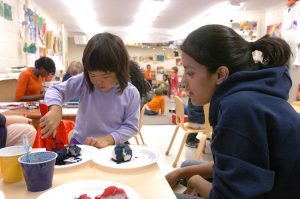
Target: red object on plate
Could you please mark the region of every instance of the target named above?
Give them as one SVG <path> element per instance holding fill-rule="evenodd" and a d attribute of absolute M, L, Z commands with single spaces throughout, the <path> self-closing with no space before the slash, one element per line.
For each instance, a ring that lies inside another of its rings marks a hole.
<path fill-rule="evenodd" d="M 128 199 L 128 198 L 125 191 L 122 189 L 115 186 L 110 186 L 106 188 L 102 194 L 95 197 L 95 199 L 102 199 L 109 198 L 114 196 L 119 195 L 123 196 L 124 199 Z"/>

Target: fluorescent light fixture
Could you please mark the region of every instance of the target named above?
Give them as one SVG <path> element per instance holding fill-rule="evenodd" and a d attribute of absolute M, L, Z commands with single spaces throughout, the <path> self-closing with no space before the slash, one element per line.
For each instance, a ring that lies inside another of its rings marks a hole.
<path fill-rule="evenodd" d="M 228 1 L 224 1 L 222 2 L 217 4 L 206 10 L 204 13 L 197 16 L 190 21 L 183 25 L 169 32 L 169 33 L 173 35 L 173 38 L 174 40 L 181 39 L 185 38 L 189 33 L 199 27 L 207 24 L 208 22 L 205 20 L 204 19 L 209 16 L 213 14 L 220 13 L 228 12 L 228 7 L 230 7 L 230 2 Z"/>
<path fill-rule="evenodd" d="M 138 12 L 137 13 L 134 18 L 134 22 L 127 28 L 128 36 L 126 36 L 126 40 L 128 40 L 132 39 L 129 37 L 134 37 L 136 40 L 139 39 L 142 41 L 146 39 L 148 37 L 146 35 L 150 33 L 151 31 L 152 24 L 157 18 L 160 14 L 167 6 L 169 4 L 170 0 L 143 0 L 140 7 Z"/>
<path fill-rule="evenodd" d="M 93 8 L 92 0 L 63 0 L 64 3 L 71 14 L 75 19 L 81 30 L 90 37 L 97 33 L 102 32 L 105 30 L 97 21 L 96 18 L 96 14 Z"/>

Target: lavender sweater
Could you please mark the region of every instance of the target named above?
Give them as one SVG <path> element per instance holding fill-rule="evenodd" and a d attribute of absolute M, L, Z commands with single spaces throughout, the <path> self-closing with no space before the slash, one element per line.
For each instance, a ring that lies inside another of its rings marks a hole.
<path fill-rule="evenodd" d="M 66 102 L 80 95 L 80 102 L 75 125 L 73 137 L 82 145 L 87 137 L 101 137 L 110 134 L 113 136 L 116 144 L 124 142 L 131 138 L 137 131 L 138 125 L 140 98 L 138 91 L 130 82 L 126 88 L 125 88 L 122 94 L 120 94 L 117 85 L 108 91 L 107 92 L 103 92 L 96 88 L 93 92 L 90 93 L 86 84 L 83 73 L 72 77 L 66 81 L 59 84 L 55 85 L 48 89 L 45 95 L 45 102 L 48 106 L 55 105 L 61 106 Z"/>

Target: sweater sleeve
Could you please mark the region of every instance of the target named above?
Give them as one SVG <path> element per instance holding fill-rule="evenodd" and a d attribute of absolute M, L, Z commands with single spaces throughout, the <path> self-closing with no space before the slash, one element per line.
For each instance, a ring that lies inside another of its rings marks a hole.
<path fill-rule="evenodd" d="M 126 108 L 123 122 L 121 125 L 117 130 L 111 133 L 115 141 L 115 144 L 118 144 L 127 141 L 134 136 L 138 129 L 138 124 L 140 105 L 140 98 L 139 93 L 135 87 L 132 87 L 130 91 L 130 95 L 131 97 L 127 107 L 126 105 Z"/>
<path fill-rule="evenodd" d="M 24 96 L 27 89 L 28 83 L 30 77 L 29 76 L 26 72 L 27 71 L 25 71 L 21 73 L 18 80 L 16 88 L 16 100 L 19 101 L 20 101 L 23 96 Z"/>
<path fill-rule="evenodd" d="M 6 125 L 6 119 L 4 115 L 0 114 L 0 148 L 1 148 L 5 147 L 6 143 L 7 135 L 7 129 L 5 123 Z"/>
<path fill-rule="evenodd" d="M 83 73 L 76 76 L 73 76 L 66 81 L 48 88 L 45 95 L 45 102 L 48 106 L 55 105 L 53 104 L 62 106 L 64 102 L 66 102 L 80 96 L 81 92 L 81 89 L 84 82 Z"/>
<path fill-rule="evenodd" d="M 240 108 L 237 103 L 219 107 L 218 119 L 219 118 L 218 124 L 214 128 L 213 138 L 211 147 L 214 155 L 214 165 L 213 188 L 210 193 L 210 199 L 236 199 L 243 198 L 254 199 L 263 198 L 264 194 L 271 190 L 274 182 L 275 173 L 270 168 L 270 159 L 268 151 L 267 132 L 264 120 L 264 115 L 262 114 L 247 102 L 249 104 Z"/>

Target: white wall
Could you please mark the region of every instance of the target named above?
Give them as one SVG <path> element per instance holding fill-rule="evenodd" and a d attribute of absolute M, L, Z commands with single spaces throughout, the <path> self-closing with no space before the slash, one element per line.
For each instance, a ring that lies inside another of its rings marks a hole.
<path fill-rule="evenodd" d="M 19 35 L 19 30 L 21 18 L 23 14 L 22 10 L 21 1 L 17 0 L 7 0 L 4 2 L 12 6 L 12 21 L 7 20 L 2 17 L 0 17 L 0 73 L 6 73 L 11 66 L 16 66 L 25 65 L 26 63 L 26 58 L 24 54 L 22 52 L 21 43 Z"/>
<path fill-rule="evenodd" d="M 12 16 L 13 20 L 11 21 L 7 20 L 0 16 L 0 72 L 3 77 L 9 76 L 8 72 L 11 71 L 9 67 L 16 66 L 33 65 L 33 60 L 35 60 L 38 55 L 31 55 L 23 53 L 23 45 L 25 41 L 20 38 L 20 25 L 24 19 L 24 12 L 23 7 L 25 3 L 25 0 L 5 0 L 4 2 L 12 6 Z M 29 2 L 29 6 L 33 11 L 37 11 L 38 14 L 46 19 L 47 26 L 47 30 L 52 30 L 55 34 L 59 34 L 61 30 L 61 24 L 60 24 L 50 17 L 43 10 L 33 3 Z"/>

